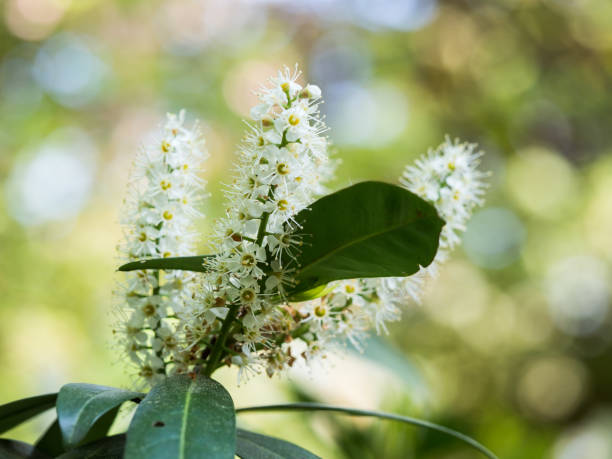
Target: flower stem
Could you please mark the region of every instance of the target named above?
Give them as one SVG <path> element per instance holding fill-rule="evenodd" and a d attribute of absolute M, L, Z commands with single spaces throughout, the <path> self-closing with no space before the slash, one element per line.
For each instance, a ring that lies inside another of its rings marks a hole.
<path fill-rule="evenodd" d="M 224 320 L 216 342 L 207 361 L 204 371 L 204 376 L 210 377 L 216 368 L 224 349 L 225 343 L 229 334 L 230 328 L 237 315 L 240 304 L 232 304 Z"/>
<path fill-rule="evenodd" d="M 214 371 L 218 368 L 218 364 L 221 359 L 225 347 L 225 343 L 230 333 L 231 327 L 237 316 L 239 310 L 240 304 L 232 304 L 224 320 L 216 342 L 214 343 L 213 348 L 204 368 L 204 375 L 210 377 Z M 270 215 L 268 212 L 264 212 L 262 216 L 258 230 L 256 242 L 257 245 L 261 246 L 266 233 L 266 228 Z"/>

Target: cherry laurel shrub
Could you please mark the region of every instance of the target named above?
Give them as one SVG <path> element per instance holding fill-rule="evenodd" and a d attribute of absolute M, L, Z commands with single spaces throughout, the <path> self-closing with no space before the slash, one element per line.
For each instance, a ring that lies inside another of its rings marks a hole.
<path fill-rule="evenodd" d="M 374 416 L 441 431 L 491 457 L 496 457 L 487 448 L 459 432 L 422 420 L 384 413 L 310 403 L 235 408 L 227 390 L 211 376 L 222 366 L 237 366 L 240 383 L 257 373 L 278 374 L 297 363 L 307 365 L 338 349 L 337 343 L 348 342 L 360 349 L 371 331 L 386 333 L 386 323 L 400 319 L 400 305 L 419 300 L 422 286 L 455 247 L 474 208 L 482 203 L 486 174 L 478 170 L 480 154 L 475 145 L 448 140 L 406 168 L 398 186 L 374 181 L 362 182 L 331 193 L 326 186 L 339 162 L 329 158 L 325 124 L 320 116 L 321 91 L 316 85 L 299 85 L 299 71 L 284 69 L 258 92 L 260 104 L 252 108 L 247 134 L 239 149 L 232 179 L 225 191 L 226 211 L 215 223 L 206 256 L 195 253 L 199 236 L 192 226 L 205 192 L 200 173 L 208 154 L 198 126 L 186 127 L 183 114 L 169 114 L 160 134 L 143 147 L 136 160 L 122 214 L 123 240 L 118 247 L 125 279 L 117 294 L 116 342 L 135 379 L 134 391 L 90 384 L 65 384 L 59 392 L 25 399 L 0 406 L 0 434 L 44 411 L 55 407 L 57 419 L 33 446 L 12 440 L 0 440 L 0 457 L 114 457 L 158 459 L 177 458 L 317 458 L 314 454 L 283 440 L 236 428 L 237 413 L 279 410 L 333 411 L 356 416 Z M 138 403 L 126 434 L 106 435 L 123 403 Z"/>

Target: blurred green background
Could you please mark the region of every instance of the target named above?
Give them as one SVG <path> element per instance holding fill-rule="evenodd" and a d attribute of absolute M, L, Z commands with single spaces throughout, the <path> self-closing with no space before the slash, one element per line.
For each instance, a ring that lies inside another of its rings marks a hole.
<path fill-rule="evenodd" d="M 365 179 L 395 181 L 403 166 L 449 135 L 478 143 L 485 152 L 484 167 L 493 171 L 486 207 L 476 212 L 465 234 L 464 244 L 429 288 L 423 306 L 408 305 L 402 322 L 393 325 L 386 347 L 374 341 L 364 356 L 352 353 L 312 369 L 269 380 L 264 375 L 238 388 L 231 370 L 221 376 L 240 405 L 297 399 L 313 399 L 365 408 L 381 408 L 446 424 L 477 438 L 505 459 L 612 459 L 612 365 L 610 300 L 612 273 L 612 97 L 612 3 L 608 0 L 460 0 L 449 2 L 430 0 L 173 0 L 165 1 L 93 0 L 2 0 L 0 34 L 0 403 L 56 389 L 68 381 L 130 386 L 112 343 L 113 288 L 120 281 L 114 249 L 121 236 L 118 217 L 130 166 L 141 139 L 161 122 L 165 112 L 187 108 L 190 118 L 202 120 L 211 157 L 205 175 L 213 196 L 206 204 L 202 233 L 221 209 L 220 186 L 228 180 L 235 144 L 240 140 L 255 88 L 284 64 L 299 63 L 309 81 L 322 86 L 328 132 L 343 163 L 334 187 Z M 242 421 L 257 429 L 298 442 L 326 458 L 477 458 L 457 441 L 417 429 L 319 414 L 307 416 L 246 414 Z M 5 434 L 9 437 L 30 440 L 52 419 L 48 415 Z"/>

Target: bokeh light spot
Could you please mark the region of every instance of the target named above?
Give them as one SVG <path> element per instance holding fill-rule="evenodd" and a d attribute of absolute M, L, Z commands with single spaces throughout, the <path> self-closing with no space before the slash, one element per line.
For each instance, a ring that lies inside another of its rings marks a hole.
<path fill-rule="evenodd" d="M 512 211 L 502 208 L 487 208 L 476 213 L 469 222 L 464 237 L 464 249 L 472 261 L 478 265 L 487 268 L 499 269 L 507 266 L 518 258 L 525 236 L 526 231 L 520 220 Z"/>
<path fill-rule="evenodd" d="M 581 402 L 586 390 L 586 371 L 582 363 L 568 357 L 544 357 L 533 361 L 527 366 L 520 378 L 517 388 L 517 396 L 519 404 L 529 415 L 542 420 L 559 420 L 571 415 Z"/>
<path fill-rule="evenodd" d="M 31 154 L 27 154 L 17 159 L 7 183 L 7 205 L 9 213 L 19 222 L 28 226 L 41 224 L 50 221 L 64 220 L 75 216 L 83 207 L 89 198 L 93 184 L 96 167 L 95 163 L 96 157 L 95 147 L 87 134 L 75 128 L 67 128 L 53 134 Z"/>
<path fill-rule="evenodd" d="M 509 160 L 507 172 L 507 187 L 511 197 L 520 208 L 538 217 L 547 218 L 553 218 L 561 216 L 571 202 L 576 193 L 576 181 L 572 166 L 560 156 L 547 149 L 534 147 L 521 151 Z"/>

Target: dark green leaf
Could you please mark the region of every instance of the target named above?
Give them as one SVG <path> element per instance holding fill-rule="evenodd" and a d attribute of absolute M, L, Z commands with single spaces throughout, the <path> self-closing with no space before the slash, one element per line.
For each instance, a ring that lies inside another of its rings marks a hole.
<path fill-rule="evenodd" d="M 59 425 L 59 423 L 56 418 L 53 422 L 41 437 L 36 441 L 35 447 L 40 451 L 50 456 L 55 457 L 65 451 L 63 444 L 61 431 Z"/>
<path fill-rule="evenodd" d="M 280 439 L 251 432 L 238 428 L 237 432 L 236 455 L 243 459 L 320 459 L 320 457 L 315 455 L 304 449 L 292 443 Z"/>
<path fill-rule="evenodd" d="M 472 438 L 452 429 L 427 421 L 410 417 L 376 411 L 356 409 L 315 403 L 289 403 L 285 404 L 257 406 L 236 409 L 236 413 L 257 412 L 284 411 L 325 411 L 354 416 L 376 417 L 381 419 L 392 420 L 437 431 L 453 437 L 467 444 L 490 459 L 498 459 L 496 455 L 484 446 Z"/>
<path fill-rule="evenodd" d="M 80 384 L 67 384 L 61 388 L 57 401 L 57 410 L 64 443 L 69 449 L 82 442 L 96 423 L 108 413 L 111 412 L 106 418 L 104 423 L 98 425 L 98 432 L 93 435 L 99 437 L 105 435 L 115 417 L 112 411 L 126 401 L 143 397 L 145 394 L 110 387 L 78 383 Z"/>
<path fill-rule="evenodd" d="M 197 255 L 199 256 L 177 257 L 160 258 L 141 260 L 125 264 L 119 267 L 118 271 L 127 271 L 151 269 L 174 270 L 183 270 L 201 272 L 207 272 L 203 261 L 211 255 Z"/>
<path fill-rule="evenodd" d="M 32 417 L 37 415 L 51 408 L 55 405 L 57 397 L 57 393 L 37 396 L 16 401 L 0 406 L 0 434 L 16 426 Z"/>
<path fill-rule="evenodd" d="M 78 443 L 80 444 L 87 444 L 105 437 L 108 433 L 119 411 L 120 407 L 121 406 L 117 406 L 104 414 L 99 418 L 91 428 L 83 440 Z"/>
<path fill-rule="evenodd" d="M 122 459 L 125 446 L 125 433 L 104 438 L 94 442 L 83 445 L 75 449 L 69 451 L 60 456 L 56 459 Z"/>
<path fill-rule="evenodd" d="M 437 252 L 440 232 L 444 224 L 433 206 L 403 188 L 382 182 L 362 182 L 319 199 L 296 216 L 296 220 L 302 227 L 299 232 L 303 235 L 304 248 L 297 258 L 296 288 L 289 295 L 309 290 L 334 280 L 377 277 L 408 276 L 418 271 L 420 267 L 429 265 Z M 287 257 L 285 265 L 291 261 Z"/>
<path fill-rule="evenodd" d="M 169 458 L 189 459 L 194 458 L 221 459 L 233 459 L 236 445 L 235 414 L 232 399 L 225 389 L 219 383 L 202 375 L 195 376 L 177 375 L 168 378 L 153 388 L 139 405 L 127 433 L 126 458 L 164 459 Z"/>
<path fill-rule="evenodd" d="M 32 445 L 20 441 L 5 439 L 0 439 L 0 458 L 5 459 L 50 459 L 50 457 L 39 451 Z"/>

